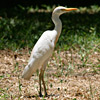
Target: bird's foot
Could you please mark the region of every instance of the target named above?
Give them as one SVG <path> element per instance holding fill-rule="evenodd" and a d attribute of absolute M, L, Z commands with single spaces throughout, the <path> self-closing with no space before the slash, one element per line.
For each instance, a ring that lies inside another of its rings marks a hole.
<path fill-rule="evenodd" d="M 48 95 L 46 91 L 45 96 L 46 98 Z"/>
<path fill-rule="evenodd" d="M 42 95 L 41 91 L 40 93 L 39 91 L 39 96 L 42 97 L 44 96 L 45 97 L 49 96 L 48 95 L 46 91 L 45 94 L 46 95 Z"/>
<path fill-rule="evenodd" d="M 39 93 L 39 96 L 42 97 L 47 97 L 48 95 L 46 92 L 45 95 L 42 95 L 42 93 Z"/>
<path fill-rule="evenodd" d="M 42 97 L 43 97 L 42 93 L 40 91 L 39 96 Z"/>

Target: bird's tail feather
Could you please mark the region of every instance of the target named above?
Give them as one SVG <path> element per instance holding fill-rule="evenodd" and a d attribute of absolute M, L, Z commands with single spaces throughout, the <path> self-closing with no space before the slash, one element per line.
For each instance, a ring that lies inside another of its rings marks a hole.
<path fill-rule="evenodd" d="M 33 72 L 29 67 L 28 65 L 27 65 L 24 70 L 22 74 L 22 78 L 27 79 L 25 80 L 29 80 L 31 77 L 33 73 Z"/>
<path fill-rule="evenodd" d="M 22 78 L 27 79 L 25 80 L 29 80 L 34 72 L 37 70 L 36 63 L 34 60 L 33 58 L 25 68 L 22 74 Z"/>

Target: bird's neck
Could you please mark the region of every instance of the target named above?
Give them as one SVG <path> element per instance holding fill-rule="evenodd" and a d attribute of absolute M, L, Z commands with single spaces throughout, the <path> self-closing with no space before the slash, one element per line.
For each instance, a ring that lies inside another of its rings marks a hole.
<path fill-rule="evenodd" d="M 62 29 L 62 25 L 61 20 L 60 20 L 58 15 L 52 15 L 52 21 L 53 21 L 55 26 L 54 30 L 57 31 L 57 34 L 60 35 Z"/>
<path fill-rule="evenodd" d="M 56 45 L 56 41 L 57 42 L 59 37 L 61 33 L 62 28 L 62 24 L 61 20 L 60 20 L 58 15 L 52 15 L 52 22 L 53 20 L 55 27 L 54 29 L 57 33 L 55 43 Z"/>

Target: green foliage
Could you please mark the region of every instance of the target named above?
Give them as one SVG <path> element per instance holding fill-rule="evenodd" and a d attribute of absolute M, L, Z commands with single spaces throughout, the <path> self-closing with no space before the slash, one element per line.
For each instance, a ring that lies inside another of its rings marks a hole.
<path fill-rule="evenodd" d="M 30 7 L 25 8 L 21 6 L 17 7 L 18 8 L 8 9 L 10 10 L 4 9 L 0 10 L 1 17 L 0 18 L 0 49 L 4 49 L 8 48 L 14 50 L 27 47 L 30 48 L 32 48 L 41 35 L 45 30 L 51 30 L 55 27 L 54 26 L 51 19 L 51 14 L 52 8 L 49 7 L 45 5 L 41 5 L 47 10 L 40 10 L 37 6 L 36 8 Z M 100 22 L 100 17 L 99 19 L 100 14 L 98 9 L 100 9 L 98 6 L 91 6 L 89 9 L 85 7 L 85 8 L 80 7 L 80 10 L 75 13 L 71 12 L 72 13 L 65 14 L 61 16 L 61 19 L 63 23 L 63 28 L 62 33 L 56 46 L 56 49 L 59 48 L 62 50 L 67 50 L 71 48 L 72 48 L 76 49 L 77 47 L 84 51 L 83 48 L 91 50 L 90 49 L 92 48 L 100 42 Z"/>

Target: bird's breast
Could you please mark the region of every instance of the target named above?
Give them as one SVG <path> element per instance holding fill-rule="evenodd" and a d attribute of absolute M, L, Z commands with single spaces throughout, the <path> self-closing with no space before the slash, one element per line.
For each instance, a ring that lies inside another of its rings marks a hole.
<path fill-rule="evenodd" d="M 40 58 L 44 57 L 42 58 L 46 59 L 50 56 L 51 56 L 54 49 L 54 43 L 51 43 L 53 42 L 46 39 L 45 41 L 41 41 L 40 43 L 36 44 L 33 50 L 33 56 L 40 59 Z"/>

